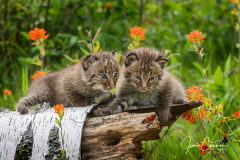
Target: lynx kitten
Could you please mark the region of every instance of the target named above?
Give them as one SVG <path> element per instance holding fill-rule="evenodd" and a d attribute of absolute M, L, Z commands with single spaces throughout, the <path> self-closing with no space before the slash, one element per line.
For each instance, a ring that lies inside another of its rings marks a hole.
<path fill-rule="evenodd" d="M 157 113 L 159 121 L 168 121 L 171 117 L 170 111 L 170 107 L 171 103 L 184 103 L 185 97 L 184 89 L 180 82 L 171 74 L 165 69 L 165 66 L 168 61 L 160 52 L 149 48 L 142 48 L 142 47 L 133 50 L 126 54 L 124 61 L 125 64 L 123 74 L 121 78 L 118 93 L 116 98 L 108 107 L 104 108 L 100 108 L 95 111 L 95 115 L 99 116 L 121 112 L 127 109 L 132 106 L 146 106 L 153 105 L 157 107 Z"/>
<path fill-rule="evenodd" d="M 115 88 L 119 73 L 119 67 L 117 59 L 116 60 L 115 56 L 117 52 L 116 50 L 111 53 L 104 51 L 99 52 L 88 55 L 81 58 L 80 62 L 61 71 L 56 72 L 44 75 L 33 81 L 28 91 L 27 96 L 21 99 L 17 105 L 17 110 L 23 114 L 27 114 L 29 109 L 38 104 L 43 104 L 43 102 L 49 102 L 51 106 L 58 104 L 62 104 L 65 106 L 76 106 L 80 107 L 89 105 L 94 102 L 96 96 L 100 102 L 107 101 L 111 96 L 111 89 Z"/>

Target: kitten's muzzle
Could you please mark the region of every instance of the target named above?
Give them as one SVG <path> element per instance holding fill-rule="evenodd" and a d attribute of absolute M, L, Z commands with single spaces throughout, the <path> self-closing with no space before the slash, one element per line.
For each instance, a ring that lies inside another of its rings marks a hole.
<path fill-rule="evenodd" d="M 140 87 L 139 90 L 141 92 L 145 92 L 149 89 L 146 87 Z"/>
<path fill-rule="evenodd" d="M 107 86 L 104 90 L 107 92 L 110 92 L 114 87 L 115 89 L 115 85 L 114 84 L 112 85 Z"/>
<path fill-rule="evenodd" d="M 109 85 L 110 88 L 113 89 L 115 87 L 114 84 Z"/>

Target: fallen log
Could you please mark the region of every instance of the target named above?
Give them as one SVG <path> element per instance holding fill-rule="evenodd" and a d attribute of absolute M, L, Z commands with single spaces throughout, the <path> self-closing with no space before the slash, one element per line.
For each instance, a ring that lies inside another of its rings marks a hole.
<path fill-rule="evenodd" d="M 203 104 L 198 100 L 197 102 L 190 102 L 183 104 L 176 104 L 171 106 L 172 119 L 167 122 L 159 122 L 156 117 L 154 120 L 148 123 L 141 123 L 145 118 L 150 116 L 155 115 L 156 107 L 136 109 L 129 110 L 126 112 L 107 116 L 101 117 L 94 117 L 92 118 L 88 116 L 84 124 L 82 140 L 82 158 L 85 159 L 135 159 L 143 157 L 141 152 L 142 146 L 141 141 L 155 140 L 159 138 L 160 126 L 169 126 L 173 124 L 177 119 L 179 115 L 186 111 L 197 107 Z"/>
<path fill-rule="evenodd" d="M 142 123 L 142 120 L 150 116 L 155 115 L 156 107 L 147 108 L 133 109 L 126 112 L 102 117 L 91 117 L 89 112 L 93 106 L 85 107 L 66 107 L 65 114 L 63 120 L 63 133 L 65 133 L 64 144 L 66 159 L 76 160 L 81 159 L 136 159 L 142 157 L 142 146 L 141 141 L 155 140 L 159 138 L 160 126 L 167 126 L 173 124 L 179 116 L 185 111 L 202 105 L 202 102 L 188 102 L 188 103 L 171 106 L 172 119 L 168 123 L 159 122 L 156 116 L 154 120 L 148 123 Z M 0 113 L 0 159 L 20 159 L 24 157 L 24 159 L 61 159 L 61 140 L 59 131 L 59 127 L 54 123 L 56 115 L 53 108 L 33 111 L 26 115 L 22 115 L 18 112 L 14 112 L 1 108 Z"/>

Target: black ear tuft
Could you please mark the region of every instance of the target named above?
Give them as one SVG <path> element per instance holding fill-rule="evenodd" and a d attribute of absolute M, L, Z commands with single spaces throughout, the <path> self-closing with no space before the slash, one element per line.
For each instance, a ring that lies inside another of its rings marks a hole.
<path fill-rule="evenodd" d="M 93 62 L 95 62 L 99 59 L 91 55 L 89 55 L 83 60 L 82 64 L 83 68 L 85 71 L 95 63 Z"/>
<path fill-rule="evenodd" d="M 111 52 L 114 57 L 117 55 L 118 51 L 118 49 L 116 49 Z"/>
<path fill-rule="evenodd" d="M 165 67 L 168 61 L 169 60 L 162 56 L 159 56 L 155 61 L 159 64 L 162 69 Z"/>
<path fill-rule="evenodd" d="M 134 53 L 130 53 L 125 57 L 125 61 L 123 62 L 125 62 L 125 66 L 127 67 L 131 65 L 133 62 L 138 61 L 138 58 L 136 54 Z"/>

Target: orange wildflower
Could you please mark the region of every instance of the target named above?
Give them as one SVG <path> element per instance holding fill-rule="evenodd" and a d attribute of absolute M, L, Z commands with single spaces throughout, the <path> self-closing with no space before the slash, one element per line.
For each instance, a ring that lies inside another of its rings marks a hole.
<path fill-rule="evenodd" d="M 234 119 L 236 119 L 240 117 L 240 111 L 238 111 L 234 113 Z"/>
<path fill-rule="evenodd" d="M 55 112 L 55 113 L 59 114 L 64 113 L 64 111 L 65 107 L 61 104 L 60 105 L 58 104 L 54 106 Z"/>
<path fill-rule="evenodd" d="M 113 6 L 114 5 L 110 4 L 105 3 L 104 6 L 106 8 L 113 8 Z"/>
<path fill-rule="evenodd" d="M 201 153 L 203 156 L 204 153 L 211 149 L 207 143 L 205 137 L 203 141 L 204 142 L 199 142 L 202 143 L 198 146 L 196 146 L 200 148 L 198 149 L 203 151 Z"/>
<path fill-rule="evenodd" d="M 5 89 L 4 92 L 4 94 L 8 95 L 12 94 L 10 93 L 12 92 L 7 89 Z"/>
<path fill-rule="evenodd" d="M 186 118 L 186 122 L 188 119 L 190 123 L 191 124 L 196 121 L 196 117 L 198 120 L 198 116 L 194 117 L 193 116 L 193 112 L 190 110 L 185 111 L 187 112 L 183 112 L 183 114 L 182 118 Z"/>
<path fill-rule="evenodd" d="M 46 32 L 44 29 L 40 29 L 36 27 L 34 29 L 29 32 L 29 37 L 30 35 L 31 39 L 35 41 L 41 39 L 39 38 L 43 38 L 43 40 L 47 39 L 49 35 L 46 35 L 45 36 Z"/>
<path fill-rule="evenodd" d="M 194 42 L 203 42 L 203 41 L 205 37 L 206 36 L 201 36 L 202 34 L 202 32 L 200 32 L 197 30 L 198 31 L 190 32 L 190 36 L 189 34 L 188 37 L 186 39 L 191 41 Z"/>
<path fill-rule="evenodd" d="M 36 74 L 33 74 L 35 75 L 30 77 L 35 80 L 36 79 L 46 74 L 45 72 L 37 71 Z"/>
<path fill-rule="evenodd" d="M 203 112 L 201 112 L 201 116 L 204 120 L 205 117 L 205 113 Z"/>
<path fill-rule="evenodd" d="M 188 90 L 185 91 L 189 94 L 187 96 L 189 101 L 195 101 L 200 100 L 204 97 L 202 91 L 203 90 L 198 88 L 200 87 L 194 87 L 194 84 L 191 89 L 190 87 Z"/>
<path fill-rule="evenodd" d="M 141 27 L 136 27 L 135 25 L 135 27 L 130 29 L 131 35 L 130 33 L 131 38 L 135 39 L 139 36 L 141 40 L 144 40 L 146 37 L 145 38 L 144 33 L 146 30 L 145 29 L 141 29 Z"/>

